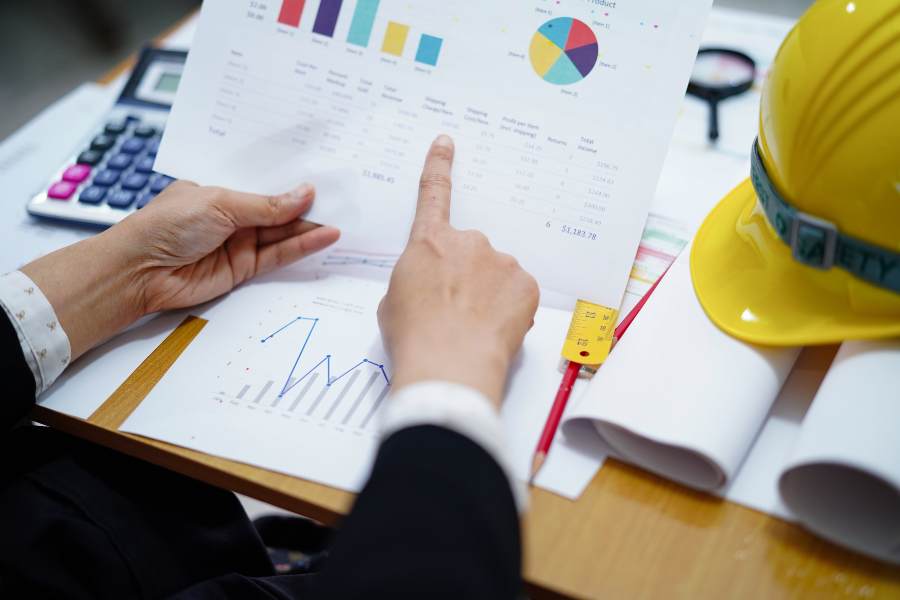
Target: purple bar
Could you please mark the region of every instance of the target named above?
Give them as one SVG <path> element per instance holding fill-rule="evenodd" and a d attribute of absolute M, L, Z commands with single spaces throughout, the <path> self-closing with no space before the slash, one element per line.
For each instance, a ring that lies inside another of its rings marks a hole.
<path fill-rule="evenodd" d="M 322 0 L 313 27 L 313 32 L 322 35 L 329 37 L 333 37 L 343 0 Z"/>

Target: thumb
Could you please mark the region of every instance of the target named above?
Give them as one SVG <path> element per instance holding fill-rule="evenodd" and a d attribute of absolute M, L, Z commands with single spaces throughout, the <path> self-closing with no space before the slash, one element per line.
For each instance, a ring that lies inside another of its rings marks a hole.
<path fill-rule="evenodd" d="M 280 195 L 268 196 L 238 192 L 227 190 L 220 190 L 213 196 L 212 205 L 229 218 L 236 228 L 253 227 L 270 227 L 284 224 L 296 219 L 310 208 L 315 195 L 314 187 L 306 183 L 291 191 Z"/>

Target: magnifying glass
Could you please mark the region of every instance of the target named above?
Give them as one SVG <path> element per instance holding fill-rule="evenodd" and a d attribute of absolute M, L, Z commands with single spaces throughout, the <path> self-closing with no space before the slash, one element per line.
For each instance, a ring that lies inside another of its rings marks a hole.
<path fill-rule="evenodd" d="M 710 47 L 699 50 L 687 92 L 692 95 L 707 102 L 710 108 L 709 129 L 708 136 L 710 141 L 715 142 L 719 137 L 719 127 L 718 106 L 721 101 L 744 93 L 751 89 L 754 83 L 757 71 L 756 64 L 751 57 L 741 52 L 726 48 Z"/>

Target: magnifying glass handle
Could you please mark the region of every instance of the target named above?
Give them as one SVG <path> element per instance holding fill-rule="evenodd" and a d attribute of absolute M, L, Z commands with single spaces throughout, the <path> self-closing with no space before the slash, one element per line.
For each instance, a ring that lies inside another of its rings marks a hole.
<path fill-rule="evenodd" d="M 717 100 L 710 100 L 709 123 L 708 137 L 710 142 L 716 142 L 719 137 L 719 112 L 718 108 L 719 104 Z"/>

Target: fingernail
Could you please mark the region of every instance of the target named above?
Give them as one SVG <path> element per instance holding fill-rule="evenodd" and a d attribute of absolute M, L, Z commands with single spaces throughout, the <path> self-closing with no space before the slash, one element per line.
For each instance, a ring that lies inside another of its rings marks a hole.
<path fill-rule="evenodd" d="M 438 146 L 451 147 L 453 146 L 453 140 L 448 135 L 442 134 L 435 139 L 434 144 Z"/>
<path fill-rule="evenodd" d="M 314 193 L 314 187 L 310 184 L 304 183 L 299 186 L 289 193 L 291 197 L 297 200 L 305 200 L 311 197 Z"/>

